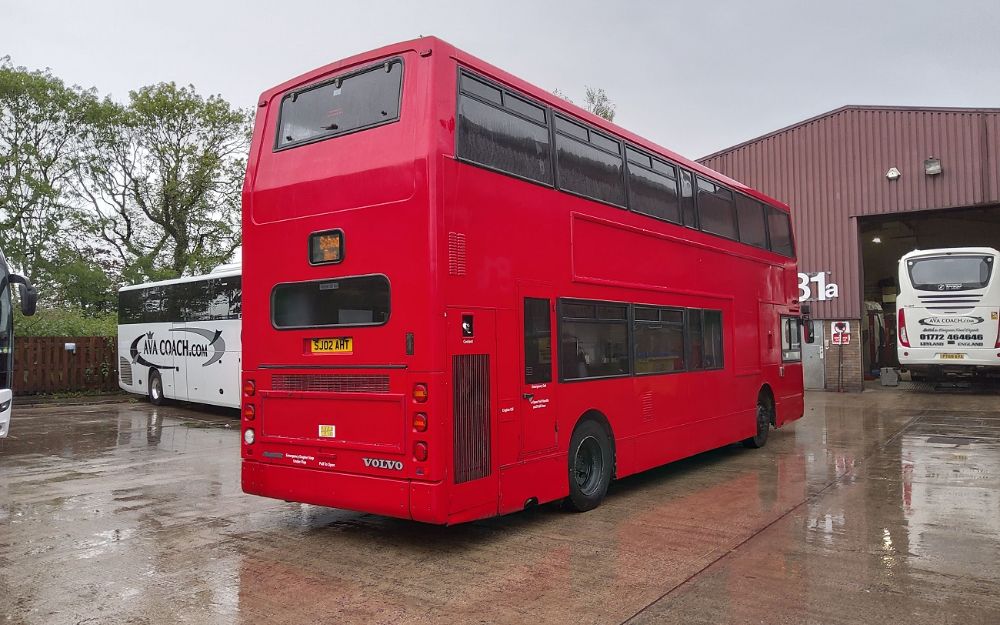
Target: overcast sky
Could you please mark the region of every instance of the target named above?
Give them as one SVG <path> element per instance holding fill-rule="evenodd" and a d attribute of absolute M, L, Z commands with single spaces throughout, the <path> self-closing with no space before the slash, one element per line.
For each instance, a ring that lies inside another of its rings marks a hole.
<path fill-rule="evenodd" d="M 130 89 L 162 81 L 192 84 L 203 94 L 218 93 L 239 106 L 252 106 L 260 91 L 317 66 L 388 43 L 433 34 L 547 90 L 558 88 L 580 104 L 585 84 L 604 88 L 617 106 L 618 124 L 693 159 L 845 104 L 1000 107 L 1000 3 L 995 0 L 821 1 L 804 0 L 615 2 L 554 2 L 510 0 L 484 2 L 283 0 L 273 1 L 172 0 L 168 2 L 93 0 L 0 0 L 0 56 L 9 55 L 16 66 L 47 67 L 64 80 L 125 100 Z"/>

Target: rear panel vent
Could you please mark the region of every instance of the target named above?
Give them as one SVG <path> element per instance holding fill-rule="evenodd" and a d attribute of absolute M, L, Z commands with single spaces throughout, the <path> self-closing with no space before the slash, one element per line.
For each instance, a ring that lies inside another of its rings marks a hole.
<path fill-rule="evenodd" d="M 342 392 L 389 393 L 389 377 L 385 375 L 316 374 L 275 374 L 272 378 L 271 389 L 282 391 Z"/>
<path fill-rule="evenodd" d="M 462 276 L 466 275 L 466 238 L 465 234 L 453 232 L 448 232 L 448 257 L 449 275 Z"/>
<path fill-rule="evenodd" d="M 453 356 L 453 374 L 454 450 L 454 461 L 455 483 L 462 483 L 482 478 L 490 475 L 491 460 L 489 356 L 475 354 Z"/>
<path fill-rule="evenodd" d="M 132 367 L 130 361 L 124 357 L 120 357 L 119 371 L 120 375 L 120 379 L 123 384 L 130 386 L 134 384 Z"/>

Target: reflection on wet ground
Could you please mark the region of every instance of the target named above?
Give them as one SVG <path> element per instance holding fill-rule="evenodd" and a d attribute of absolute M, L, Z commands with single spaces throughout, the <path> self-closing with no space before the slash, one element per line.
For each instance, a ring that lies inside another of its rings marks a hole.
<path fill-rule="evenodd" d="M 1000 623 L 1000 411 L 995 397 L 871 391 L 856 395 L 809 394 L 805 419 L 775 433 L 763 451 L 729 447 L 617 482 L 602 508 L 577 516 L 551 506 L 449 529 L 246 496 L 240 492 L 237 415 L 134 403 L 88 406 L 15 408 L 11 438 L 0 442 L 0 622 L 29 623 L 442 623 L 663 623 Z"/>

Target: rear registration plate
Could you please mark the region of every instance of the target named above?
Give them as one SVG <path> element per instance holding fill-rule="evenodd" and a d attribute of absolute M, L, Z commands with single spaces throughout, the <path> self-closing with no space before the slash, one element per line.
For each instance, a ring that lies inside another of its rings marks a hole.
<path fill-rule="evenodd" d="M 957 353 L 943 353 L 939 355 L 943 359 L 952 359 L 956 360 L 960 359 L 964 359 L 965 354 Z"/>
<path fill-rule="evenodd" d="M 353 353 L 353 341 L 352 337 L 338 337 L 336 338 L 316 338 L 310 339 L 311 344 L 310 349 L 311 353 L 328 353 L 349 354 Z"/>

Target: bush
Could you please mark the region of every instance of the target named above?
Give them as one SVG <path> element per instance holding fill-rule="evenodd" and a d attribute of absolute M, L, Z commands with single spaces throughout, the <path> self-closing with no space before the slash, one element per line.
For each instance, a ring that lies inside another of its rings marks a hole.
<path fill-rule="evenodd" d="M 77 309 L 48 308 L 44 309 L 40 307 L 32 317 L 24 317 L 15 305 L 15 336 L 61 336 L 72 337 L 95 336 L 113 337 L 117 335 L 117 313 L 101 313 L 94 315 L 87 315 Z"/>

